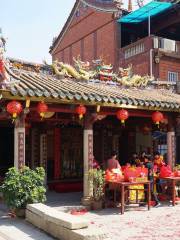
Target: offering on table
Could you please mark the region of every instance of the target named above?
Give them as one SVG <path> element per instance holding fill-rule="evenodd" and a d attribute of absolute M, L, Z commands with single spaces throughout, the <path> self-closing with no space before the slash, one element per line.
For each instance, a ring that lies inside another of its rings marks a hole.
<path fill-rule="evenodd" d="M 162 178 L 169 177 L 173 176 L 173 174 L 171 170 L 170 166 L 162 166 L 160 170 L 159 178 L 160 177 Z"/>
<path fill-rule="evenodd" d="M 117 169 L 113 169 L 110 171 L 111 170 L 106 170 L 105 177 L 106 181 L 123 181 L 124 179 L 124 175 L 123 177 L 122 172 L 118 167 Z"/>
<path fill-rule="evenodd" d="M 147 181 L 148 169 L 144 167 L 129 167 L 124 169 L 124 173 L 125 181 L 135 182 L 139 181 L 143 182 L 141 181 Z"/>
<path fill-rule="evenodd" d="M 174 177 L 180 177 L 180 170 L 175 170 L 174 173 Z"/>

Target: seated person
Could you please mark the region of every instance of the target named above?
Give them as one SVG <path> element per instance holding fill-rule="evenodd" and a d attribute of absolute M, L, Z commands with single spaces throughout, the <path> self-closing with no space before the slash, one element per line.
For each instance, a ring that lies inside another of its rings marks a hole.
<path fill-rule="evenodd" d="M 141 166 L 141 163 L 140 158 L 139 158 L 137 153 L 135 151 L 132 155 L 132 159 L 130 161 L 131 165 L 140 166 Z"/>
<path fill-rule="evenodd" d="M 140 162 L 142 166 L 145 162 L 146 157 L 148 156 L 146 152 L 144 150 L 142 153 L 141 151 L 140 158 Z"/>
<path fill-rule="evenodd" d="M 119 168 L 121 171 L 121 167 L 118 160 L 117 159 L 117 152 L 115 151 L 113 151 L 111 155 L 111 157 L 112 158 L 108 159 L 107 164 L 107 169 L 111 171 L 113 169 Z"/>

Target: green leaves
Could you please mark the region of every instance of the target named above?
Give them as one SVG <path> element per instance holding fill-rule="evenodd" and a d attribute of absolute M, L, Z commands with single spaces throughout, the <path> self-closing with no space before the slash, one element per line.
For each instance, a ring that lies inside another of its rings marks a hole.
<path fill-rule="evenodd" d="M 93 187 L 93 197 L 95 201 L 98 201 L 103 198 L 104 194 L 105 177 L 105 172 L 103 170 L 99 169 L 90 169 L 89 172 L 89 181 L 92 183 Z"/>
<path fill-rule="evenodd" d="M 46 195 L 45 197 L 46 190 L 44 186 L 44 182 L 45 172 L 43 168 L 41 167 L 34 169 L 36 170 L 32 170 L 28 167 L 26 167 L 22 168 L 19 172 L 15 167 L 9 169 L 7 173 L 3 184 L 0 188 L 0 190 L 3 194 L 7 206 L 13 209 L 16 208 L 22 208 L 26 207 L 26 205 L 30 203 L 45 202 L 46 200 Z"/>

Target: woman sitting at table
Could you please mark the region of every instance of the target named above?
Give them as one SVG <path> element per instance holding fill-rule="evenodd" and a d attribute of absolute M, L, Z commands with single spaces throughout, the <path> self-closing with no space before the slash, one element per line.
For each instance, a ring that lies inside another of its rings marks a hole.
<path fill-rule="evenodd" d="M 113 169 L 117 169 L 118 167 L 121 171 L 121 167 L 118 160 L 117 159 L 117 152 L 115 151 L 113 151 L 111 155 L 111 158 L 107 160 L 107 169 L 111 171 Z"/>

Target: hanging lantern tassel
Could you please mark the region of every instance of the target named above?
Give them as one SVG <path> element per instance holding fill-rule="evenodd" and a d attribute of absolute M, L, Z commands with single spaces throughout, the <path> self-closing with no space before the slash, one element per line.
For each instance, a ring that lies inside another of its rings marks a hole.
<path fill-rule="evenodd" d="M 37 108 L 37 110 L 41 118 L 41 120 L 44 118 L 45 114 L 48 110 L 48 108 L 47 104 L 46 104 L 43 102 L 39 102 Z"/>
<path fill-rule="evenodd" d="M 86 107 L 84 105 L 80 105 L 76 107 L 76 112 L 79 116 L 80 121 L 81 120 L 85 114 L 86 112 Z"/>
<path fill-rule="evenodd" d="M 17 117 L 22 111 L 23 109 L 21 103 L 17 101 L 12 101 L 8 103 L 6 109 L 7 107 L 7 112 L 12 115 L 13 123 L 14 121 Z"/>
<path fill-rule="evenodd" d="M 120 120 L 122 125 L 125 126 L 125 121 L 128 119 L 129 115 L 128 111 L 123 109 L 119 110 L 118 110 L 116 114 L 117 118 Z"/>
<path fill-rule="evenodd" d="M 46 113 L 42 112 L 40 114 L 42 120 L 44 118 L 45 114 Z"/>
<path fill-rule="evenodd" d="M 12 118 L 15 119 L 17 118 L 17 113 L 13 113 Z"/>
<path fill-rule="evenodd" d="M 99 105 L 97 105 L 97 109 L 96 110 L 98 114 L 100 111 L 101 106 Z"/>
<path fill-rule="evenodd" d="M 26 108 L 29 108 L 30 106 L 30 98 L 27 98 L 26 101 Z"/>
<path fill-rule="evenodd" d="M 156 124 L 159 129 L 159 127 L 160 122 L 164 119 L 164 117 L 162 113 L 158 111 L 154 112 L 152 115 L 152 119 L 154 123 L 155 124 Z"/>

